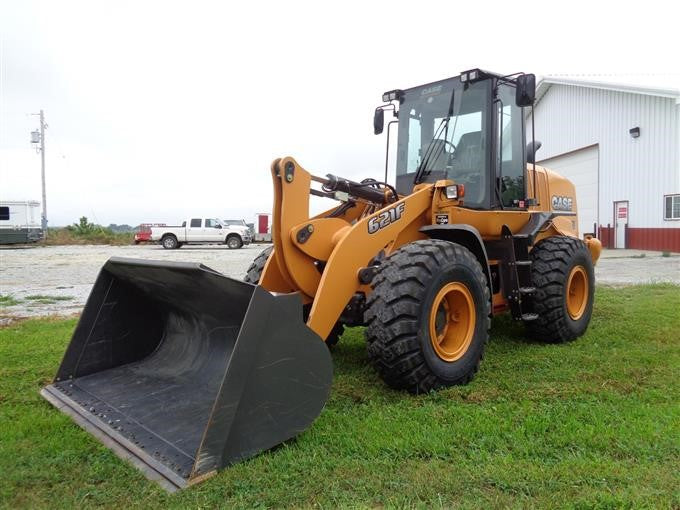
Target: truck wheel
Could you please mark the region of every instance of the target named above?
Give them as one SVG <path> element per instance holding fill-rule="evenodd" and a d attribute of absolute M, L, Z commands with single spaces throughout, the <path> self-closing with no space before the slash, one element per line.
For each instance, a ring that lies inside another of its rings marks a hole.
<path fill-rule="evenodd" d="M 238 249 L 240 248 L 244 245 L 240 236 L 236 234 L 231 234 L 226 238 L 225 243 L 229 249 Z"/>
<path fill-rule="evenodd" d="M 175 236 L 171 235 L 166 235 L 168 236 L 163 237 L 161 241 L 161 243 L 164 249 L 174 249 L 178 248 L 179 244 Z"/>
<path fill-rule="evenodd" d="M 537 289 L 534 298 L 534 311 L 539 315 L 538 319 L 527 323 L 527 329 L 530 336 L 539 341 L 551 343 L 562 343 L 574 340 L 585 333 L 591 318 L 594 299 L 594 270 L 591 256 L 584 242 L 578 239 L 562 236 L 554 236 L 541 241 L 531 251 L 533 285 Z"/>
<path fill-rule="evenodd" d="M 273 246 L 270 246 L 261 252 L 253 261 L 247 271 L 243 281 L 254 284 L 258 284 L 263 270 L 266 263 L 273 250 Z M 329 348 L 337 344 L 344 331 L 344 325 L 338 321 L 334 326 L 331 332 L 326 340 L 326 344 Z M 306 305 L 303 309 L 303 320 L 307 320 L 310 308 L 310 305 Z"/>
<path fill-rule="evenodd" d="M 485 274 L 479 262 L 469 250 L 455 243 L 433 239 L 413 242 L 401 247 L 382 263 L 372 283 L 373 291 L 369 296 L 364 317 L 367 324 L 365 332 L 369 358 L 379 374 L 390 387 L 420 393 L 448 386 L 468 383 L 478 370 L 489 335 L 490 321 L 490 295 Z"/>

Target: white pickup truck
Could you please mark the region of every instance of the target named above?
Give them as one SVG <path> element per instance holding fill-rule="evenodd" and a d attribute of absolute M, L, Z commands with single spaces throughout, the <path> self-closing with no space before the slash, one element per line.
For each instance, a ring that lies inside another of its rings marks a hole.
<path fill-rule="evenodd" d="M 248 226 L 224 225 L 222 220 L 214 218 L 189 218 L 179 226 L 151 227 L 151 242 L 159 242 L 166 249 L 177 249 L 186 244 L 225 244 L 231 249 L 237 249 L 251 242 L 251 234 Z"/>

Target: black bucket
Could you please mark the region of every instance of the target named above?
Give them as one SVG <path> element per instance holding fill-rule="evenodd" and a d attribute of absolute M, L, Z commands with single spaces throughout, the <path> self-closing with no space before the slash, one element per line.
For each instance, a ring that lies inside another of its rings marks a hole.
<path fill-rule="evenodd" d="M 317 418 L 327 399 L 332 379 L 332 363 L 326 344 L 303 323 L 301 298 L 296 294 L 272 294 L 257 286 L 227 277 L 200 264 L 112 258 L 102 267 L 53 384 L 41 390 L 44 397 L 124 458 L 129 460 L 170 491 L 198 482 L 223 467 L 261 452 L 301 433 Z"/>

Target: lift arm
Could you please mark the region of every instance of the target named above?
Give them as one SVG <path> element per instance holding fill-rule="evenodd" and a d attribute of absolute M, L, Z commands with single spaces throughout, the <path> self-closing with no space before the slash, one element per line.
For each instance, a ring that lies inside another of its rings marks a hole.
<path fill-rule="evenodd" d="M 424 186 L 411 195 L 385 205 L 350 196 L 355 206 L 341 205 L 313 218 L 309 218 L 309 197 L 312 180 L 319 180 L 300 167 L 293 158 L 288 157 L 272 162 L 272 175 L 274 187 L 273 229 L 274 252 L 266 264 L 260 284 L 271 292 L 300 292 L 304 302 L 312 305 L 307 325 L 322 338 L 326 338 L 351 298 L 362 286 L 358 273 L 382 250 L 388 253 L 400 245 L 423 237 L 418 231 L 428 220 L 432 202 L 432 185 Z"/>

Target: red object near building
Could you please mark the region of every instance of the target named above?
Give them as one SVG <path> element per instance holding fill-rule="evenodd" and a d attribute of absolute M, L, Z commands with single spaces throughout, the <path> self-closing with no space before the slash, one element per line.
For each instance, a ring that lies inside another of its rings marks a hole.
<path fill-rule="evenodd" d="M 259 216 L 258 214 L 258 228 L 257 232 L 261 234 L 265 234 L 268 233 L 269 223 L 269 219 L 268 215 L 264 214 L 260 214 Z"/>
<path fill-rule="evenodd" d="M 151 235 L 151 227 L 163 227 L 168 226 L 164 223 L 143 223 L 139 225 L 139 232 L 135 233 L 134 240 L 134 244 L 139 244 L 143 242 L 149 242 Z"/>

